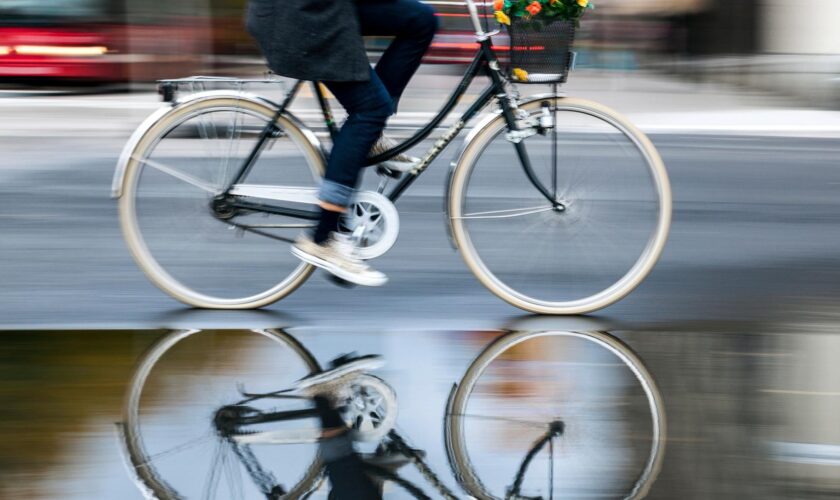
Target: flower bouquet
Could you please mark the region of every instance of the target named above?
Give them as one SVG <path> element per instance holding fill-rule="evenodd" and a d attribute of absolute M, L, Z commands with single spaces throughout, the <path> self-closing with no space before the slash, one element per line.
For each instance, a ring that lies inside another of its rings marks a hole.
<path fill-rule="evenodd" d="M 589 0 L 494 0 L 493 4 L 495 19 L 502 24 L 511 26 L 511 19 L 520 19 L 527 22 L 533 29 L 537 30 L 557 20 L 570 21 L 574 22 L 575 26 L 579 26 L 579 20 L 587 9 L 595 8 Z"/>
<path fill-rule="evenodd" d="M 571 47 L 580 19 L 587 9 L 594 8 L 590 0 L 494 0 L 493 5 L 495 19 L 506 28 L 510 36 L 510 63 L 508 72 L 513 80 L 525 83 L 557 83 L 565 81 L 571 62 Z"/>

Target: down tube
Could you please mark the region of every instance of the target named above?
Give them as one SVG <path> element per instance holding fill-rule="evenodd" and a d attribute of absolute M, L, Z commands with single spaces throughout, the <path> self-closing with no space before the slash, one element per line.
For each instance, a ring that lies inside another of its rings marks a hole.
<path fill-rule="evenodd" d="M 469 120 L 489 103 L 498 88 L 493 84 L 486 89 L 466 112 L 462 115 L 458 121 L 439 138 L 428 152 L 424 155 L 419 164 L 400 181 L 388 195 L 388 198 L 394 203 L 401 195 L 431 164 L 437 157 L 463 129 Z"/>

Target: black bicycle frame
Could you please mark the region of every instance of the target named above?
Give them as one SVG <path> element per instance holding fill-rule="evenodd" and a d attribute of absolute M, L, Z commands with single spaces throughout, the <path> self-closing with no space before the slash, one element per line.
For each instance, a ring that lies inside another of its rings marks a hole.
<path fill-rule="evenodd" d="M 459 120 L 440 137 L 410 172 L 406 173 L 386 196 L 394 203 L 410 185 L 415 181 L 462 130 L 470 120 L 496 97 L 509 130 L 518 131 L 516 117 L 505 87 L 505 80 L 501 73 L 499 62 L 493 49 L 492 40 L 488 37 L 479 41 L 479 50 L 469 65 L 461 81 L 434 118 L 411 137 L 387 151 L 368 159 L 367 166 L 376 165 L 410 149 L 429 137 L 432 133 L 458 104 L 475 78 L 483 71 L 491 78 L 491 83 L 462 115 Z M 227 197 L 232 186 L 244 181 L 269 138 L 282 132 L 276 124 L 294 98 L 303 82 L 297 81 L 279 106 L 272 121 L 262 131 L 254 148 L 230 183 L 222 196 Z M 227 202 L 232 207 L 308 220 L 317 220 L 320 212 L 285 207 L 233 198 Z M 520 141 L 514 143 L 517 155 L 528 179 L 552 205 L 557 205 L 555 197 L 535 175 L 524 144 Z M 338 132 L 328 101 L 319 82 L 311 82 L 331 138 Z"/>

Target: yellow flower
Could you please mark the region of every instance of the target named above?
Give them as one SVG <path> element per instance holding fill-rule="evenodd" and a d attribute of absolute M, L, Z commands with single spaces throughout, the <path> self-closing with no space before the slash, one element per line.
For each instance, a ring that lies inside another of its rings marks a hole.
<path fill-rule="evenodd" d="M 510 19 L 504 12 L 500 11 L 496 11 L 494 14 L 496 19 L 498 22 L 506 25 L 510 25 Z"/>
<path fill-rule="evenodd" d="M 589 2 L 589 0 L 577 0 L 577 4 L 581 7 L 584 8 L 586 8 Z"/>
<path fill-rule="evenodd" d="M 527 81 L 528 79 L 528 72 L 520 68 L 514 68 L 512 71 L 513 75 L 516 80 L 523 81 Z"/>

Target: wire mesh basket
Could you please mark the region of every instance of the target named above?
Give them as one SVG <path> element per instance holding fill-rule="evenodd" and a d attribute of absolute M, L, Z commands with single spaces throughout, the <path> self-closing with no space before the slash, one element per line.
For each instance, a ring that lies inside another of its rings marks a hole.
<path fill-rule="evenodd" d="M 506 26 L 510 39 L 507 72 L 511 79 L 518 83 L 562 83 L 566 81 L 573 62 L 573 52 L 571 51 L 574 40 L 576 28 L 574 21 L 559 20 L 549 21 L 537 21 L 514 18 L 510 25 Z"/>

